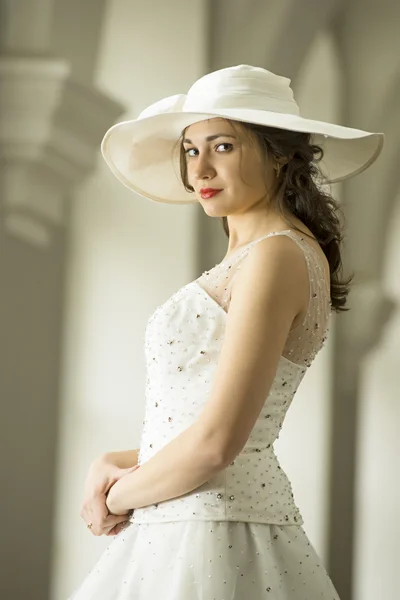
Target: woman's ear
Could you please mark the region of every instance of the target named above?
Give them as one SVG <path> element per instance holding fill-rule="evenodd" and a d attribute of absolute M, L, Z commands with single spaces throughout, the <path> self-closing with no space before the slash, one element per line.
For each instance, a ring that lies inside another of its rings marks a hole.
<path fill-rule="evenodd" d="M 281 163 L 282 167 L 283 166 L 287 164 L 292 160 L 294 156 L 294 152 L 292 152 L 286 157 L 281 157 L 283 158 L 278 161 Z"/>
<path fill-rule="evenodd" d="M 275 161 L 280 164 L 282 167 L 289 163 L 292 159 L 294 155 L 294 153 L 289 153 L 291 154 L 287 157 L 280 157 L 280 158 Z"/>

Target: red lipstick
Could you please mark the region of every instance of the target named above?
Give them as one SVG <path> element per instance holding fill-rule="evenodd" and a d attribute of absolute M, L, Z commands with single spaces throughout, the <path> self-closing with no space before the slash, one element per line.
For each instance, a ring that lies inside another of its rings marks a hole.
<path fill-rule="evenodd" d="M 204 199 L 210 198 L 214 196 L 220 192 L 221 191 L 223 191 L 221 189 L 207 188 L 202 188 L 200 191 L 201 197 Z"/>

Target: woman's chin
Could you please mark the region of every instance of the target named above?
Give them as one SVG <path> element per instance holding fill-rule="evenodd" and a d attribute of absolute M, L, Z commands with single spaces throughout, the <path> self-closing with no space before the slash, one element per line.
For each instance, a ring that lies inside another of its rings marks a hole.
<path fill-rule="evenodd" d="M 221 217 L 226 216 L 226 212 L 222 207 L 217 204 L 219 203 L 215 203 L 208 201 L 202 204 L 205 213 L 210 216 L 217 217 Z"/>

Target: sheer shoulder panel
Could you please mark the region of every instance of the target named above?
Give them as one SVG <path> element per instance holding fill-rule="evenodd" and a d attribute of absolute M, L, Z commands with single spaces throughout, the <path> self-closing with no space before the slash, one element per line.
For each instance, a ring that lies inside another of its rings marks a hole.
<path fill-rule="evenodd" d="M 204 272 L 196 281 L 204 290 L 225 312 L 229 311 L 232 283 L 235 275 L 240 268 L 253 245 L 269 237 L 276 235 L 286 235 L 299 245 L 303 253 L 307 266 L 309 282 L 309 300 L 308 309 L 301 323 L 290 330 L 283 352 L 283 356 L 290 361 L 301 366 L 310 366 L 316 355 L 324 345 L 329 328 L 331 313 L 330 282 L 326 280 L 325 270 L 321 258 L 313 247 L 306 241 L 306 237 L 299 233 L 291 230 L 272 232 L 250 243 L 208 271 Z"/>

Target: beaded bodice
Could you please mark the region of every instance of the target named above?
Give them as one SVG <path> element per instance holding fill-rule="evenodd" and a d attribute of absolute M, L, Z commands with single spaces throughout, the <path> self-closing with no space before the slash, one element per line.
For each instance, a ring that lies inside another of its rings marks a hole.
<path fill-rule="evenodd" d="M 295 503 L 291 485 L 274 452 L 273 444 L 278 437 L 286 414 L 306 371 L 325 342 L 331 311 L 329 289 L 320 260 L 315 251 L 298 233 L 288 230 L 283 232 L 274 232 L 252 242 L 212 269 L 180 289 L 154 311 L 147 324 L 145 335 L 145 354 L 147 371 L 145 417 L 143 424 L 138 464 L 144 463 L 198 418 L 210 394 L 223 340 L 233 278 L 254 244 L 273 235 L 288 235 L 302 248 L 309 274 L 310 296 L 308 310 L 302 322 L 291 331 L 279 362 L 273 383 L 257 420 L 243 449 L 228 466 L 199 487 L 183 496 L 134 510 L 131 522 L 154 522 L 192 519 L 247 521 L 280 524 L 303 524 L 303 519 Z"/>

